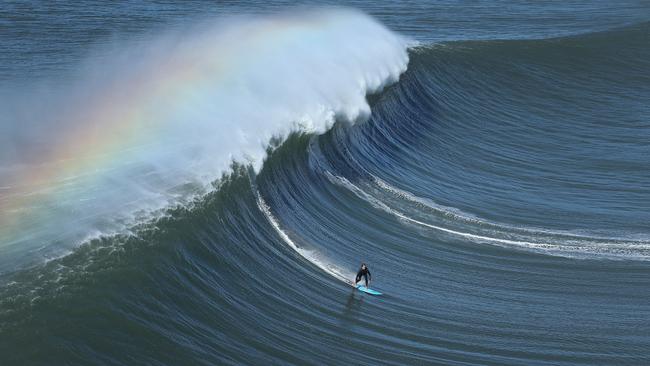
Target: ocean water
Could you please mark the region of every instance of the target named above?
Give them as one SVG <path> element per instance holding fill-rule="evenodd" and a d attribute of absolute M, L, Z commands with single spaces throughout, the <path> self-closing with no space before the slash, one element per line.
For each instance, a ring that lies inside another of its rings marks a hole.
<path fill-rule="evenodd" d="M 0 351 L 0 365 L 376 365 L 650 365 L 650 4 L 645 1 L 462 1 L 348 2 L 168 1 L 23 1 L 0 2 Z M 361 262 L 368 263 L 379 297 L 365 295 L 348 286 Z"/>

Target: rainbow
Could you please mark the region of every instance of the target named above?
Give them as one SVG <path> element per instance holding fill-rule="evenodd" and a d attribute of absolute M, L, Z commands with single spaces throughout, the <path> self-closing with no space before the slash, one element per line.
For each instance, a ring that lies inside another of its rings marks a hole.
<path fill-rule="evenodd" d="M 341 28 L 354 29 L 364 22 L 369 23 L 386 33 L 390 32 L 362 14 L 338 9 L 312 13 L 308 15 L 287 17 L 280 16 L 241 20 L 180 37 L 167 37 L 144 52 L 144 59 L 130 60 L 134 65 L 117 65 L 122 72 L 117 77 L 83 98 L 83 105 L 61 107 L 70 111 L 56 117 L 68 121 L 65 126 L 74 126 L 58 133 L 61 138 L 39 162 L 17 171 L 9 177 L 10 186 L 0 190 L 0 247 L 20 242 L 22 234 L 45 220 L 41 212 L 43 207 L 56 207 L 57 203 L 76 198 L 65 196 L 77 194 L 77 190 L 58 189 L 67 182 L 83 177 L 83 185 L 92 186 L 102 175 L 102 171 L 119 167 L 121 163 L 131 157 L 139 146 L 154 144 L 168 134 L 180 128 L 178 124 L 186 112 L 207 101 L 205 95 L 227 95 L 231 86 L 252 70 L 263 70 L 268 60 L 277 60 L 279 53 L 291 58 L 293 53 L 322 44 L 324 39 L 335 45 L 343 35 Z M 216 108 L 228 108 L 227 101 L 218 99 L 208 101 Z"/>

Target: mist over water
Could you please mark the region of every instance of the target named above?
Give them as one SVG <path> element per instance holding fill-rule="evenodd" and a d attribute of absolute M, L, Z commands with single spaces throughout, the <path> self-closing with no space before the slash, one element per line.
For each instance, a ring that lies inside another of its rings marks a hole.
<path fill-rule="evenodd" d="M 405 40 L 360 12 L 333 8 L 265 16 L 242 16 L 194 25 L 188 29 L 155 36 L 144 46 L 114 46 L 115 51 L 100 61 L 92 58 L 70 85 L 46 94 L 45 98 L 33 96 L 10 102 L 11 113 L 3 114 L 2 163 L 3 246 L 11 245 L 14 251 L 31 250 L 36 245 L 49 256 L 58 252 L 48 245 L 53 237 L 66 247 L 93 233 L 109 233 L 133 222 L 133 218 L 188 200 L 192 195 L 204 193 L 211 182 L 228 171 L 232 161 L 249 162 L 259 169 L 271 138 L 284 139 L 292 131 L 324 132 L 336 118 L 353 122 L 367 117 L 371 112 L 364 96 L 396 81 L 408 62 Z M 37 233 L 25 228 L 36 224 L 40 227 Z"/>

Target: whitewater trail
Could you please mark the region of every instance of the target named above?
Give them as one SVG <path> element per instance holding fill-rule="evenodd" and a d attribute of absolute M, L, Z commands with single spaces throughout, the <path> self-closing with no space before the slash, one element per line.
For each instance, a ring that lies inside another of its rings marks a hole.
<path fill-rule="evenodd" d="M 279 222 L 272 213 L 270 208 L 261 195 L 259 191 L 255 193 L 258 207 L 267 219 L 276 232 L 285 243 L 302 257 L 316 266 L 333 277 L 348 284 L 353 275 L 352 273 L 339 267 L 326 258 L 316 250 L 310 250 L 297 245 L 280 226 Z"/>

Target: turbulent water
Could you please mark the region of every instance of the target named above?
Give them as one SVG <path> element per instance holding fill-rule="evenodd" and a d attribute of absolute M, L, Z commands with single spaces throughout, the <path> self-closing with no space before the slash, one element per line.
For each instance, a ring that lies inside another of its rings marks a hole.
<path fill-rule="evenodd" d="M 73 3 L 25 1 L 0 3 L 0 217 L 0 365 L 394 364 L 487 365 L 647 365 L 650 361 L 650 5 L 644 1 L 539 3 L 535 2 L 352 2 L 324 8 L 303 4 L 241 2 L 219 5 L 206 1 L 107 4 L 95 1 Z M 361 261 L 368 263 L 380 298 L 361 294 L 348 285 Z"/>

